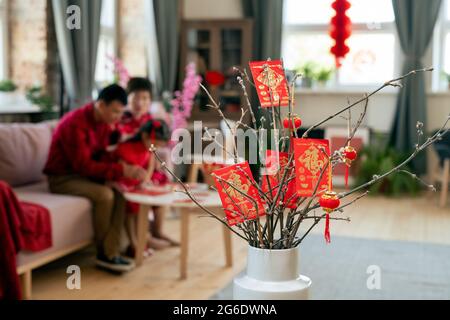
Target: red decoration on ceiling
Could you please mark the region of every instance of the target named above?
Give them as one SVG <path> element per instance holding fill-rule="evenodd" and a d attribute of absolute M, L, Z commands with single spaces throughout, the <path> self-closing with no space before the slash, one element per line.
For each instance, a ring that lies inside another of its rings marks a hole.
<path fill-rule="evenodd" d="M 336 12 L 335 16 L 333 16 L 330 22 L 330 27 L 329 34 L 331 38 L 335 40 L 335 44 L 331 47 L 330 52 L 335 56 L 336 66 L 338 69 L 341 65 L 341 61 L 350 50 L 350 49 L 346 44 L 346 39 L 350 38 L 351 32 L 351 22 L 350 18 L 346 15 L 346 11 L 350 8 L 351 4 L 348 0 L 336 0 L 332 3 L 332 7 Z"/>

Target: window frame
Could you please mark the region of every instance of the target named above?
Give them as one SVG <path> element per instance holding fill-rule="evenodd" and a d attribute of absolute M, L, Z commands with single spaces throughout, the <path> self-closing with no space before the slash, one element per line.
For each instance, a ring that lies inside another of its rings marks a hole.
<path fill-rule="evenodd" d="M 394 20 L 389 22 L 363 23 L 352 23 L 352 36 L 355 35 L 367 33 L 376 34 L 384 34 L 388 33 L 394 35 L 394 68 L 393 72 L 394 76 L 401 71 L 402 53 L 398 36 Z M 328 34 L 329 28 L 329 24 L 297 23 L 285 23 L 283 20 L 282 42 L 288 34 L 296 33 L 311 34 L 319 33 L 322 34 Z M 378 86 L 380 83 L 354 84 L 343 84 L 338 82 L 340 69 L 336 69 L 331 80 L 328 88 L 319 88 L 316 90 L 325 91 L 362 91 L 368 89 L 372 89 Z"/>
<path fill-rule="evenodd" d="M 9 8 L 9 0 L 2 0 L 0 3 L 0 16 L 1 20 L 0 22 L 2 26 L 2 33 L 0 34 L 1 40 L 1 51 L 0 62 L 2 67 L 0 71 L 0 80 L 4 80 L 9 78 L 10 74 L 9 73 L 9 45 L 10 47 L 9 38 L 9 14 L 8 16 Z"/>
<path fill-rule="evenodd" d="M 99 42 L 98 47 L 100 44 L 101 38 L 102 36 L 107 37 L 112 39 L 113 43 L 114 50 L 113 55 L 117 58 L 119 51 L 119 0 L 109 0 L 113 2 L 114 13 L 113 18 L 113 27 L 109 27 L 105 26 L 100 23 L 100 27 Z M 101 87 L 104 83 L 103 82 L 107 79 L 97 80 L 97 75 L 95 74 L 94 78 L 97 86 Z M 103 11 L 103 5 L 102 8 Z M 97 61 L 98 64 L 98 58 Z"/>
<path fill-rule="evenodd" d="M 450 17 L 447 16 L 447 11 L 450 6 L 450 0 L 442 1 L 441 6 L 440 13 L 435 28 L 433 38 L 433 45 L 432 49 L 433 53 L 433 65 L 437 67 L 438 72 L 434 72 L 432 77 L 432 92 L 442 92 L 449 91 L 450 89 L 448 86 L 447 81 L 443 78 L 442 74 L 444 70 L 446 39 L 446 35 L 450 33 Z M 450 52 L 446 53 L 450 55 Z"/>

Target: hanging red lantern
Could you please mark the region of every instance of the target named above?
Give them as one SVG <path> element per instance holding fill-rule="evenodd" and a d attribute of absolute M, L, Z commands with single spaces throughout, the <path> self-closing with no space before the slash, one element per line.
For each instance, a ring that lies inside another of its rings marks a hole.
<path fill-rule="evenodd" d="M 319 201 L 320 206 L 322 207 L 325 212 L 329 213 L 339 207 L 340 203 L 340 201 L 335 191 L 326 191 L 325 193 L 320 196 Z"/>
<path fill-rule="evenodd" d="M 346 45 L 346 39 L 350 38 L 351 32 L 351 22 L 350 18 L 346 15 L 346 11 L 350 8 L 351 4 L 348 0 L 336 0 L 332 3 L 332 7 L 336 12 L 335 16 L 333 16 L 330 22 L 330 27 L 329 34 L 331 38 L 335 40 L 335 43 L 329 51 L 335 56 L 336 66 L 338 69 L 341 65 L 341 61 L 351 49 Z"/>
<path fill-rule="evenodd" d="M 336 193 L 330 190 L 329 190 L 320 196 L 319 200 L 319 204 L 323 209 L 326 213 L 325 237 L 326 242 L 330 244 L 330 213 L 339 207 L 340 203 L 340 201 Z"/>
<path fill-rule="evenodd" d="M 301 118 L 297 116 L 293 116 L 291 119 L 287 118 L 286 117 L 283 121 L 283 127 L 287 129 L 296 129 L 300 128 L 302 123 Z"/>
<path fill-rule="evenodd" d="M 357 153 L 355 149 L 352 146 L 348 145 L 344 148 L 343 153 L 344 157 L 347 164 L 350 165 L 357 157 Z"/>
<path fill-rule="evenodd" d="M 357 153 L 355 149 L 352 146 L 348 145 L 344 148 L 343 152 L 344 161 L 346 166 L 345 177 L 345 186 L 348 187 L 348 181 L 349 173 L 349 169 L 352 163 L 357 157 Z"/>

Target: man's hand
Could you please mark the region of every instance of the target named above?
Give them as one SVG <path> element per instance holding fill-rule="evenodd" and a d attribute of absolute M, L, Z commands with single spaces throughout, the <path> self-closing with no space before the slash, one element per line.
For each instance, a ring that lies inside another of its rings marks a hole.
<path fill-rule="evenodd" d="M 138 166 L 123 164 L 123 172 L 125 177 L 128 178 L 135 179 L 140 181 L 144 181 L 146 177 L 147 173 L 147 171 L 142 168 Z"/>

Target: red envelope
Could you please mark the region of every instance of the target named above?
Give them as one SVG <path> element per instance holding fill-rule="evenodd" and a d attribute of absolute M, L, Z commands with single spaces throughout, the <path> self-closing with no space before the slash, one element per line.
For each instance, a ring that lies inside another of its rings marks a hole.
<path fill-rule="evenodd" d="M 248 162 L 244 162 L 242 163 L 233 165 L 213 171 L 213 176 L 215 180 L 217 190 L 218 190 L 229 225 L 232 226 L 241 223 L 246 220 L 252 220 L 258 218 L 256 217 L 265 215 L 264 203 L 260 197 L 258 190 L 255 186 L 251 171 Z M 234 187 L 249 196 L 247 197 L 233 188 Z M 255 205 L 253 201 L 255 201 L 258 207 L 258 212 Z M 249 198 L 253 199 L 252 202 Z"/>
<path fill-rule="evenodd" d="M 279 187 L 277 187 L 284 174 L 284 169 L 287 165 L 289 160 L 289 154 L 284 152 L 278 152 L 271 150 L 266 150 L 266 166 L 268 175 L 262 176 L 261 188 L 264 192 L 268 192 L 272 189 L 272 197 L 275 198 L 277 194 Z M 279 199 L 285 204 L 287 208 L 293 209 L 297 208 L 297 202 L 299 197 L 296 193 L 296 180 L 291 178 L 294 178 L 295 172 L 293 167 L 291 163 L 292 168 L 287 174 L 285 181 L 289 181 L 286 186 L 282 189 L 284 193 L 284 197 Z"/>
<path fill-rule="evenodd" d="M 274 60 L 272 61 L 254 61 L 249 63 L 251 71 L 261 106 L 265 108 L 272 107 L 285 106 L 289 106 L 289 97 L 288 88 L 283 66 L 281 60 Z"/>
<path fill-rule="evenodd" d="M 294 150 L 295 162 L 296 178 L 297 194 L 302 197 L 312 196 L 315 188 L 319 180 L 320 175 L 325 165 L 327 165 L 330 152 L 328 140 L 320 139 L 294 139 Z M 329 170 L 326 170 L 322 177 L 319 184 L 318 193 L 322 190 L 328 190 L 329 174 Z M 320 148 L 324 148 L 323 152 Z"/>

